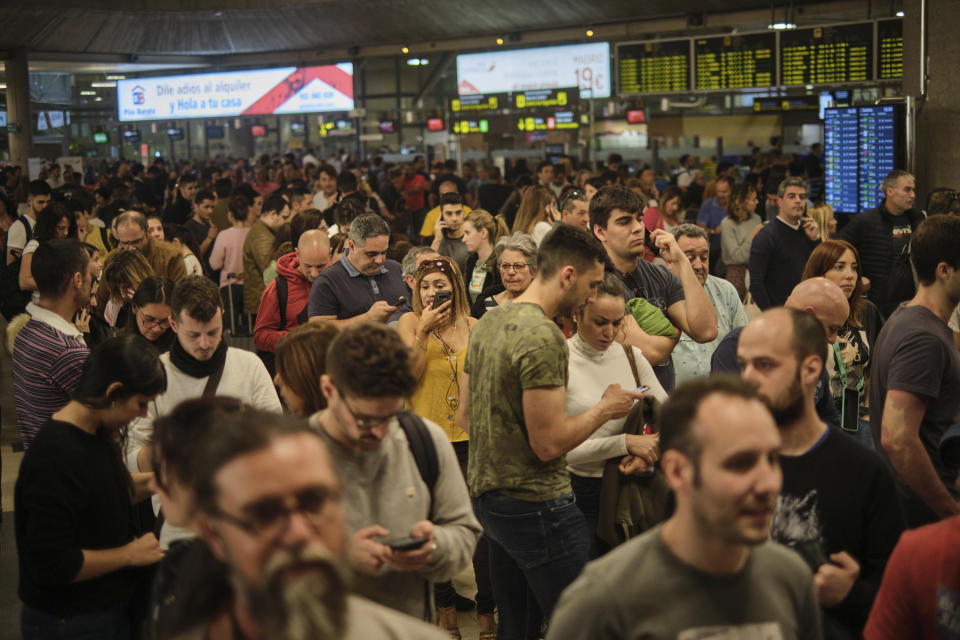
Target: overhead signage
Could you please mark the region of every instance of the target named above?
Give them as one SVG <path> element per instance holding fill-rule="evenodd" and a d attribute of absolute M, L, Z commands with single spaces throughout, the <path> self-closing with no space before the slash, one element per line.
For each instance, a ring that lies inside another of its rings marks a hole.
<path fill-rule="evenodd" d="M 893 19 L 891 20 L 881 20 L 877 22 L 877 67 L 879 80 L 899 79 L 903 77 L 903 19 Z"/>
<path fill-rule="evenodd" d="M 482 94 L 464 95 L 451 99 L 451 111 L 454 113 L 475 112 L 489 112 L 498 110 L 507 103 L 507 93 L 496 93 L 494 94 Z"/>
<path fill-rule="evenodd" d="M 520 92 L 513 94 L 513 106 L 519 109 L 534 108 L 570 107 L 580 102 L 580 95 L 576 87 L 568 87 L 570 88 L 542 89 Z"/>
<path fill-rule="evenodd" d="M 694 40 L 696 69 L 695 88 L 701 90 L 735 89 L 773 86 L 776 81 L 776 35 L 771 33 L 730 35 L 708 38 L 698 38 Z"/>
<path fill-rule="evenodd" d="M 286 114 L 350 110 L 354 108 L 352 62 L 334 65 L 309 67 L 288 67 L 230 72 L 127 79 L 117 81 L 118 118 L 122 121 L 141 121 L 161 119 Z"/>
<path fill-rule="evenodd" d="M 816 84 L 860 82 L 873 79 L 872 62 L 874 22 L 829 26 L 784 31 L 780 35 L 781 86 Z"/>
<path fill-rule="evenodd" d="M 814 110 L 819 109 L 819 95 L 812 95 L 808 96 L 772 97 L 754 98 L 752 109 L 756 112 L 772 112 L 802 110 Z"/>
<path fill-rule="evenodd" d="M 558 111 L 553 113 L 531 116 L 521 117 L 517 119 L 516 129 L 520 131 L 549 131 L 579 129 L 580 125 L 573 111 Z"/>
<path fill-rule="evenodd" d="M 523 91 L 533 89 L 552 89 L 568 87 L 580 87 L 582 98 L 606 98 L 611 95 L 610 86 L 609 42 L 594 42 L 590 43 L 503 51 L 501 50 L 457 55 L 458 95 L 488 94 Z"/>
<path fill-rule="evenodd" d="M 621 95 L 686 91 L 690 90 L 690 51 L 691 43 L 689 39 L 666 41 L 655 41 L 623 44 L 618 47 L 618 90 Z"/>

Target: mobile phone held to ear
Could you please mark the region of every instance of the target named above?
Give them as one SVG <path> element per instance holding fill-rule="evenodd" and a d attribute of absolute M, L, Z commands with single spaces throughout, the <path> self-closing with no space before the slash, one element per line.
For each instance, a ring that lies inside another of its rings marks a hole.
<path fill-rule="evenodd" d="M 647 249 L 655 256 L 659 256 L 660 250 L 655 244 L 651 236 L 651 233 L 649 229 L 644 229 L 644 244 Z"/>
<path fill-rule="evenodd" d="M 388 539 L 381 543 L 395 551 L 409 551 L 421 548 L 429 539 L 425 537 L 406 537 L 402 538 Z"/>
<path fill-rule="evenodd" d="M 434 301 L 432 307 L 434 309 L 438 308 L 440 305 L 452 299 L 452 290 L 442 290 L 437 292 L 435 296 Z"/>

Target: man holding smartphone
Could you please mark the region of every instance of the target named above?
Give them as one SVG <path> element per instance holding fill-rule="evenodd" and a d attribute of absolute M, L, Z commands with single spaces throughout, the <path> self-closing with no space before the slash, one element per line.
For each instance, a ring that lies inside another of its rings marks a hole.
<path fill-rule="evenodd" d="M 759 231 L 752 242 L 748 266 L 750 277 L 750 291 L 758 307 L 763 310 L 785 304 L 793 288 L 800 282 L 806 263 L 812 251 L 820 241 L 819 228 L 815 221 L 805 214 L 807 198 L 806 183 L 801 177 L 790 177 L 782 181 L 778 188 L 779 214 Z"/>
<path fill-rule="evenodd" d="M 835 428 L 831 428 L 818 416 L 813 397 L 824 365 L 827 336 L 822 324 L 811 314 L 788 308 L 768 310 L 751 321 L 741 332 L 737 354 L 743 378 L 757 386 L 760 398 L 772 413 L 782 440 L 780 463 L 783 474 L 783 485 L 773 518 L 771 538 L 797 551 L 815 573 L 814 582 L 824 615 L 824 638 L 860 637 L 883 574 L 883 570 L 903 528 L 891 472 L 875 454 Z"/>
<path fill-rule="evenodd" d="M 482 529 L 473 513 L 457 457 L 443 430 L 432 422 L 415 417 L 421 424 L 414 437 L 400 424 L 402 407 L 417 385 L 410 369 L 409 351 L 395 330 L 370 322 L 353 325 L 335 338 L 326 354 L 327 372 L 318 380 L 328 406 L 309 420 L 326 442 L 339 477 L 344 487 L 350 563 L 357 575 L 356 591 L 381 604 L 429 621 L 433 614 L 433 583 L 448 581 L 470 564 Z M 432 442 L 436 477 L 430 486 L 414 452 L 416 437 Z"/>

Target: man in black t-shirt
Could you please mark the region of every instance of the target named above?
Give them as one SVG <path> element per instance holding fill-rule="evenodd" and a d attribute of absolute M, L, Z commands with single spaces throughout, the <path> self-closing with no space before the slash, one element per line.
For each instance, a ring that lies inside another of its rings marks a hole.
<path fill-rule="evenodd" d="M 873 348 L 870 396 L 871 417 L 875 442 L 890 463 L 898 480 L 897 487 L 907 521 L 911 527 L 933 522 L 960 513 L 956 484 L 956 471 L 944 463 L 938 452 L 939 440 L 950 425 L 960 421 L 960 359 L 947 321 L 960 300 L 960 219 L 952 216 L 933 216 L 922 223 L 911 236 L 911 259 L 919 281 L 919 288 L 914 298 L 893 313 L 881 331 Z"/>
<path fill-rule="evenodd" d="M 650 325 L 643 329 L 629 313 L 626 319 L 626 343 L 639 347 L 655 370 L 662 385 L 669 391 L 674 387 L 674 371 L 670 355 L 682 331 L 699 343 L 709 342 L 717 336 L 718 326 L 715 309 L 684 253 L 680 249 L 671 233 L 661 230 L 652 231 L 651 239 L 659 251 L 659 256 L 673 266 L 673 272 L 643 260 L 645 226 L 642 220 L 642 202 L 638 195 L 626 187 L 608 186 L 600 189 L 590 202 L 589 209 L 591 230 L 604 246 L 613 269 L 623 279 L 628 299 L 641 298 L 658 309 L 674 326 L 673 335 L 651 334 Z"/>
<path fill-rule="evenodd" d="M 894 482 L 888 469 L 873 452 L 838 430 L 829 427 L 818 417 L 813 398 L 824 364 L 827 341 L 823 325 L 811 314 L 788 308 L 776 308 L 763 313 L 748 324 L 741 333 L 737 351 L 743 378 L 757 385 L 759 395 L 774 416 L 782 441 L 780 456 L 784 484 L 775 510 L 771 532 L 772 539 L 796 550 L 816 574 L 814 579 L 819 601 L 824 610 L 824 638 L 841 640 L 860 636 L 879 586 L 885 564 L 904 526 L 894 495 Z"/>

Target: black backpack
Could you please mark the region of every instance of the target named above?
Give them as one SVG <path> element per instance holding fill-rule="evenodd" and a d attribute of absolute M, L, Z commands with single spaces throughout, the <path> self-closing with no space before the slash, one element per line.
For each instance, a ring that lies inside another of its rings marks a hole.
<path fill-rule="evenodd" d="M 398 414 L 398 421 L 407 438 L 410 450 L 416 463 L 418 470 L 430 493 L 430 507 L 428 520 L 432 518 L 433 496 L 434 487 L 439 475 L 439 465 L 436 447 L 426 425 L 418 415 L 406 410 Z"/>
<path fill-rule="evenodd" d="M 18 315 L 25 312 L 26 306 L 31 300 L 32 292 L 21 290 L 19 282 L 22 259 L 22 255 L 9 264 L 4 266 L 0 274 L 0 313 L 8 322 Z M 25 216 L 19 216 L 18 218 L 25 228 L 27 244 L 32 238 L 32 228 Z"/>

